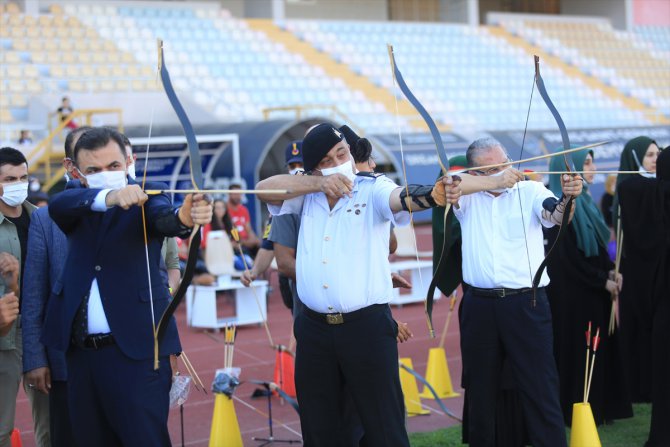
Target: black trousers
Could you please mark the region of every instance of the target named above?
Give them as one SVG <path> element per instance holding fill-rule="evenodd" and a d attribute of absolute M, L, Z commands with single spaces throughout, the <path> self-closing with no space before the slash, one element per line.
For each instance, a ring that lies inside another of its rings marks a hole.
<path fill-rule="evenodd" d="M 462 350 L 464 373 L 468 396 L 469 442 L 471 447 L 495 446 L 496 402 L 499 390 L 503 356 L 509 361 L 514 379 L 520 392 L 524 416 L 531 443 L 534 447 L 551 446 L 567 446 L 566 438 L 559 398 L 559 381 L 553 353 L 553 339 L 550 307 L 544 289 L 538 289 L 536 307 L 531 306 L 532 292 L 497 298 L 478 296 L 470 288 L 463 297 L 461 324 Z"/>
<path fill-rule="evenodd" d="M 77 445 L 82 446 L 111 447 L 158 447 L 171 445 L 167 424 L 169 408 L 169 393 L 171 385 L 171 369 L 168 357 L 161 357 L 158 371 L 153 369 L 153 359 L 141 360 L 134 360 L 125 356 L 115 344 L 96 350 L 85 350 L 72 346 L 66 355 L 68 374 L 68 401 L 70 409 L 70 415 Z"/>
<path fill-rule="evenodd" d="M 350 428 L 352 423 L 343 417 L 345 401 L 343 397 L 345 382 L 364 429 L 366 446 L 384 446 L 410 447 L 405 425 L 405 410 L 398 369 L 397 328 L 388 306 L 380 306 L 377 310 L 353 321 L 332 325 L 301 312 L 295 317 L 294 330 L 297 341 L 295 380 L 298 400 L 300 404 L 300 415 L 304 445 L 308 447 L 341 447 L 352 446 Z"/>
<path fill-rule="evenodd" d="M 62 381 L 52 380 L 49 395 L 50 433 L 50 438 L 52 447 L 72 447 L 76 446 L 73 433 L 68 402 L 67 381 Z"/>

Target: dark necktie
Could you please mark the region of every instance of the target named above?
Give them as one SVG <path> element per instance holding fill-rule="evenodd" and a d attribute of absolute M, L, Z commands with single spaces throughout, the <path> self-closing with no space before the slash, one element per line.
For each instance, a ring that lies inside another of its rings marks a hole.
<path fill-rule="evenodd" d="M 85 340 L 88 336 L 88 307 L 89 295 L 87 294 L 83 299 L 75 315 L 72 327 L 72 343 L 76 346 L 83 347 Z"/>

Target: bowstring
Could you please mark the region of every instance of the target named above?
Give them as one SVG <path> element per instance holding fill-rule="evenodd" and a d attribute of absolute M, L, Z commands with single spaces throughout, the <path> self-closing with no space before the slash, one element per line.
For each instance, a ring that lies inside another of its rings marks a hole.
<path fill-rule="evenodd" d="M 396 126 L 398 130 L 399 144 L 401 159 L 401 163 L 407 198 L 409 198 L 409 194 L 407 172 L 404 154 L 404 148 L 401 125 L 399 115 L 399 107 L 397 95 L 394 92 L 395 118 Z M 410 199 L 407 204 L 410 220 L 410 226 L 412 230 L 412 239 L 415 250 L 415 256 L 418 265 L 420 262 L 417 239 L 414 225 L 412 204 Z M 391 70 L 392 83 L 395 89 L 400 89 L 396 82 L 395 69 L 395 61 L 393 55 Z M 418 269 L 421 290 L 424 290 L 424 284 L 421 269 Z M 433 330 L 429 321 L 429 330 Z"/>
<path fill-rule="evenodd" d="M 525 221 L 522 203 L 520 184 L 520 182 L 517 182 L 516 187 L 518 194 L 522 225 L 528 268 L 531 287 L 532 289 L 533 277 L 532 268 L 530 258 Z M 534 74 L 530 97 L 522 140 L 521 151 L 520 149 L 519 160 L 523 159 L 523 154 L 527 133 L 534 91 L 535 90 L 536 78 L 537 74 Z M 535 292 L 533 289 L 533 308 L 536 302 Z M 521 170 L 521 163 L 517 163 L 517 170 Z"/>

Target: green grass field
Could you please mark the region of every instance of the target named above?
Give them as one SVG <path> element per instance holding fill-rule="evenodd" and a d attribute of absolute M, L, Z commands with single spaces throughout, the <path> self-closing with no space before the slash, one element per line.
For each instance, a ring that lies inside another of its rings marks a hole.
<path fill-rule="evenodd" d="M 651 408 L 650 404 L 635 404 L 633 407 L 635 416 L 629 419 L 617 420 L 612 424 L 598 427 L 599 436 L 603 447 L 642 447 L 647 439 L 648 435 L 651 413 Z M 465 445 L 461 443 L 461 426 L 455 426 L 446 429 L 428 433 L 416 433 L 410 434 L 410 442 L 413 447 L 460 447 Z M 570 437 L 570 429 L 566 430 L 568 441 Z"/>

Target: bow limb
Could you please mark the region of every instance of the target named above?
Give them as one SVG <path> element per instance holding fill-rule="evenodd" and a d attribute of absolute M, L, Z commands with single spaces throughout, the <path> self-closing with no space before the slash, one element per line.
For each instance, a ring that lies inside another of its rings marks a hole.
<path fill-rule="evenodd" d="M 163 41 L 158 39 L 158 70 L 163 87 L 171 105 L 178 118 L 185 135 L 189 154 L 190 176 L 194 190 L 201 190 L 204 185 L 204 179 L 200 154 L 195 132 L 190 121 L 173 88 L 170 77 L 163 55 Z M 163 313 L 155 330 L 155 360 L 158 355 L 158 346 L 164 335 L 171 318 L 184 297 L 193 277 L 201 238 L 200 225 L 195 224 L 189 239 L 189 251 L 185 270 L 179 286 L 172 299 Z"/>
<path fill-rule="evenodd" d="M 448 409 L 442 401 L 432 385 L 423 377 L 418 373 L 414 370 L 403 363 L 399 362 L 398 364 L 400 368 L 404 370 L 413 376 L 418 380 L 425 385 L 425 386 L 431 393 L 434 397 L 435 400 L 445 414 L 450 417 L 458 421 L 458 422 L 462 422 L 462 419 L 458 418 L 453 412 Z"/>
<path fill-rule="evenodd" d="M 439 162 L 443 175 L 448 175 L 449 165 L 449 161 L 442 140 L 441 135 L 434 121 L 425 108 L 410 90 L 405 81 L 398 67 L 394 57 L 393 48 L 391 44 L 387 45 L 393 76 L 403 94 L 424 120 L 429 130 L 434 141 Z M 451 217 L 451 204 L 447 204 L 445 210 L 443 219 L 445 231 L 445 235 L 438 263 L 434 268 L 435 273 L 431 281 L 425 301 L 425 309 L 429 331 L 431 338 L 435 338 L 435 333 L 432 320 L 432 315 L 434 300 L 434 292 L 437 286 L 437 280 L 444 257 L 446 251 L 448 235 L 446 231 L 450 227 Z M 403 173 L 406 189 L 408 185 L 403 155 Z M 409 204 L 410 222 L 413 228 L 412 212 Z M 402 137 L 400 143 L 402 154 Z"/>
<path fill-rule="evenodd" d="M 539 60 L 539 56 L 534 56 L 535 68 L 535 83 L 539 93 L 555 120 L 561 135 L 563 150 L 568 150 L 571 146 L 567 130 L 562 118 L 549 96 L 545 87 L 543 79 L 540 72 Z M 559 242 L 569 222 L 571 210 L 572 209 L 574 197 L 570 196 L 567 201 L 559 230 L 555 240 L 539 267 L 534 276 L 532 281 L 532 285 L 534 296 L 549 259 L 554 249 Z M 566 171 L 571 172 L 576 170 L 571 158 L 567 154 L 563 154 Z"/>

